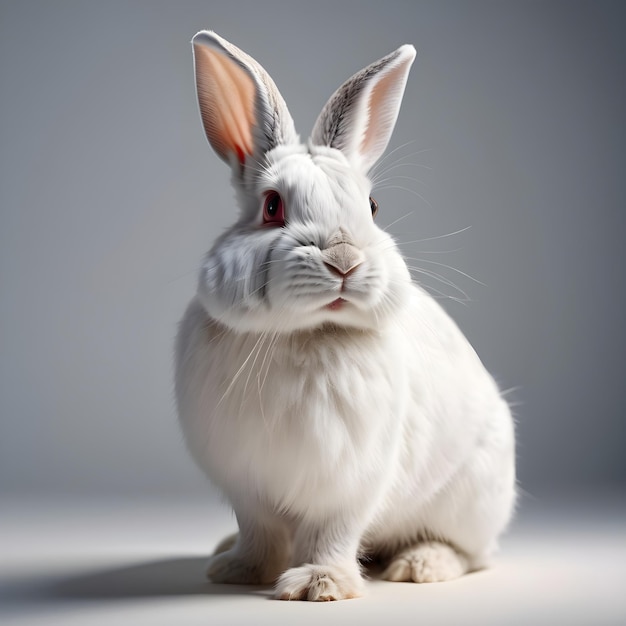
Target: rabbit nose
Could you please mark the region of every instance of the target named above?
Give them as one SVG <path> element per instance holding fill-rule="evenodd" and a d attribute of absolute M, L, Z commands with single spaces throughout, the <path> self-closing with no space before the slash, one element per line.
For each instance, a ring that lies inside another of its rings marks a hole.
<path fill-rule="evenodd" d="M 334 273 L 344 277 L 353 272 L 364 260 L 364 256 L 362 252 L 350 244 L 346 243 L 339 243 L 329 247 L 322 251 L 322 259 L 325 265 Z"/>

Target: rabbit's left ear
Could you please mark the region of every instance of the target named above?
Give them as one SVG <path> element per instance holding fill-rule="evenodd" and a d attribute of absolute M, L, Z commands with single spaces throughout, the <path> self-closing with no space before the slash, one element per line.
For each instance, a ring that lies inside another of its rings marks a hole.
<path fill-rule="evenodd" d="M 200 31 L 192 39 L 198 100 L 203 125 L 209 142 L 220 157 L 237 169 L 242 167 L 249 156 L 260 161 L 265 153 L 278 145 L 298 141 L 294 125 L 285 103 L 274 82 L 264 69 L 251 57 L 212 31 Z"/>
<path fill-rule="evenodd" d="M 349 161 L 363 173 L 367 173 L 384 152 L 391 136 L 397 118 L 409 71 L 416 55 L 415 47 L 408 45 L 403 45 L 394 52 L 363 69 L 343 84 L 331 97 L 320 114 L 314 126 L 311 136 L 312 142 L 317 145 L 325 145 L 341 150 Z"/>

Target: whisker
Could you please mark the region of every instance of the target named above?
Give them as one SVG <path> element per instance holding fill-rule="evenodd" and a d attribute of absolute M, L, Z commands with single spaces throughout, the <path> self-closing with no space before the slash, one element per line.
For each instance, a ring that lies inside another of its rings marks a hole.
<path fill-rule="evenodd" d="M 280 335 L 279 331 L 275 330 L 269 343 L 257 374 L 257 386 L 259 394 L 260 395 L 270 370 L 272 360 L 278 338 Z M 261 378 L 267 361 L 267 368 L 261 381 Z M 276 315 L 279 319 L 281 317 L 280 313 Z"/>
<path fill-rule="evenodd" d="M 416 142 L 412 140 L 400 146 L 399 146 L 391 151 L 381 159 L 376 164 L 371 172 L 370 178 L 373 179 L 380 175 L 380 171 L 392 166 L 396 163 L 400 162 L 404 159 L 411 158 L 430 151 L 432 150 L 428 148 L 410 152 L 390 162 L 391 157 L 400 150 Z"/>
<path fill-rule="evenodd" d="M 167 285 L 170 285 L 175 282 L 190 275 L 191 274 L 195 274 L 200 270 L 196 267 L 194 268 L 174 277 L 164 283 Z"/>
<path fill-rule="evenodd" d="M 430 293 L 431 297 L 433 297 L 438 300 L 451 300 L 460 304 L 466 307 L 471 300 L 466 300 L 443 292 L 430 285 L 424 288 L 431 292 L 435 292 L 436 295 Z"/>
<path fill-rule="evenodd" d="M 411 241 L 404 241 L 400 243 L 404 244 L 408 244 L 419 243 L 441 239 L 460 234 L 470 229 L 472 226 L 468 226 L 453 232 L 441 235 L 430 237 L 420 239 Z"/>
<path fill-rule="evenodd" d="M 392 174 L 392 172 L 401 168 L 411 167 L 424 169 L 431 171 L 431 167 L 426 165 L 410 162 L 403 162 L 401 163 L 397 163 L 392 165 L 378 173 L 375 177 L 371 179 L 373 188 L 377 188 L 382 183 L 392 180 L 396 178 L 400 179 L 407 178 L 419 183 L 424 184 L 424 182 L 420 179 L 399 174 Z"/>
<path fill-rule="evenodd" d="M 230 392 L 236 383 L 240 376 L 253 354 L 260 341 L 264 338 L 262 333 L 261 335 L 242 364 L 236 372 L 226 390 L 215 407 L 219 407 Z"/>
<path fill-rule="evenodd" d="M 406 187 L 399 185 L 392 185 L 386 184 L 378 188 L 379 190 L 388 189 L 397 189 L 405 191 L 414 195 L 420 199 L 432 209 L 434 210 L 433 206 L 429 201 L 416 191 Z"/>
<path fill-rule="evenodd" d="M 241 403 L 240 412 L 243 407 L 243 405 L 246 395 L 246 393 L 251 376 L 258 358 L 262 350 L 268 335 L 270 331 L 263 331 L 261 334 L 262 341 L 259 344 L 257 341 L 258 347 L 256 353 L 252 362 L 249 369 L 248 375 L 246 379 L 242 393 L 242 399 Z"/>
<path fill-rule="evenodd" d="M 412 144 L 416 143 L 417 140 L 413 139 L 408 141 L 405 143 L 400 145 L 393 149 L 385 155 L 378 161 L 374 167 L 374 171 L 383 164 L 387 161 L 396 153 L 400 150 Z M 411 154 L 418 154 L 431 150 L 429 149 L 423 149 L 413 153 Z"/>
<path fill-rule="evenodd" d="M 418 250 L 419 254 L 452 254 L 460 251 L 464 249 L 462 248 L 455 248 L 457 249 L 447 250 Z M 423 260 L 425 259 L 421 259 L 410 257 L 404 257 L 409 259 L 418 260 Z"/>
<path fill-rule="evenodd" d="M 394 225 L 400 221 L 414 214 L 415 212 L 416 211 L 411 211 L 398 218 L 383 228 L 384 231 L 387 231 L 390 227 Z"/>
<path fill-rule="evenodd" d="M 423 259 L 415 257 L 404 257 L 407 259 L 428 263 L 446 268 L 456 272 L 473 281 L 481 285 L 486 287 L 487 285 L 481 281 L 466 273 L 452 266 L 446 264 L 431 260 L 427 259 Z"/>
<path fill-rule="evenodd" d="M 379 188 L 384 188 L 384 185 L 388 182 L 396 180 L 410 180 L 408 181 L 424 184 L 422 180 L 411 176 L 403 175 L 393 175 L 386 178 L 377 181 L 376 186 Z"/>
<path fill-rule="evenodd" d="M 415 271 L 420 273 L 431 278 L 440 282 L 456 290 L 469 302 L 471 301 L 467 293 L 452 281 L 440 275 L 435 272 L 418 267 L 412 266 L 407 265 L 410 271 Z"/>

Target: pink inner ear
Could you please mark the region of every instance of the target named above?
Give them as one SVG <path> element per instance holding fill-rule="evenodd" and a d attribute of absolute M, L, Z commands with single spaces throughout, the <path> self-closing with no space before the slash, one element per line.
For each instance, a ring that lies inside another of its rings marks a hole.
<path fill-rule="evenodd" d="M 201 115 L 206 134 L 212 146 L 221 157 L 228 161 L 231 154 L 235 154 L 238 160 L 243 163 L 246 155 L 252 155 L 253 151 L 252 129 L 254 124 L 255 84 L 248 74 L 232 60 L 223 54 L 206 46 L 195 44 L 195 49 L 197 89 Z"/>
<path fill-rule="evenodd" d="M 406 63 L 402 63 L 397 67 L 391 70 L 374 85 L 369 96 L 369 121 L 367 129 L 361 143 L 361 154 L 381 153 L 385 150 L 396 120 L 406 77 Z"/>

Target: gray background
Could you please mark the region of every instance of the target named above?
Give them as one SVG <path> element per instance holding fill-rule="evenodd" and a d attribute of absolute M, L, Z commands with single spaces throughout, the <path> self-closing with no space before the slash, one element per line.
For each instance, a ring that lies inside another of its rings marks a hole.
<path fill-rule="evenodd" d="M 5 494 L 207 494 L 207 483 L 185 454 L 175 417 L 171 357 L 176 324 L 195 288 L 195 271 L 210 242 L 234 219 L 234 206 L 226 168 L 211 151 L 203 135 L 196 108 L 189 39 L 201 28 L 213 28 L 256 57 L 275 78 L 304 137 L 328 96 L 347 76 L 406 42 L 419 49 L 391 147 L 400 162 L 390 188 L 378 190 L 379 222 L 396 235 L 413 264 L 441 276 L 424 278 L 469 337 L 487 365 L 517 405 L 520 482 L 527 492 L 559 493 L 569 488 L 623 487 L 626 477 L 624 282 L 626 101 L 626 22 L 623 2 L 235 2 L 218 2 L 1 2 L 0 12 L 0 490 Z"/>

